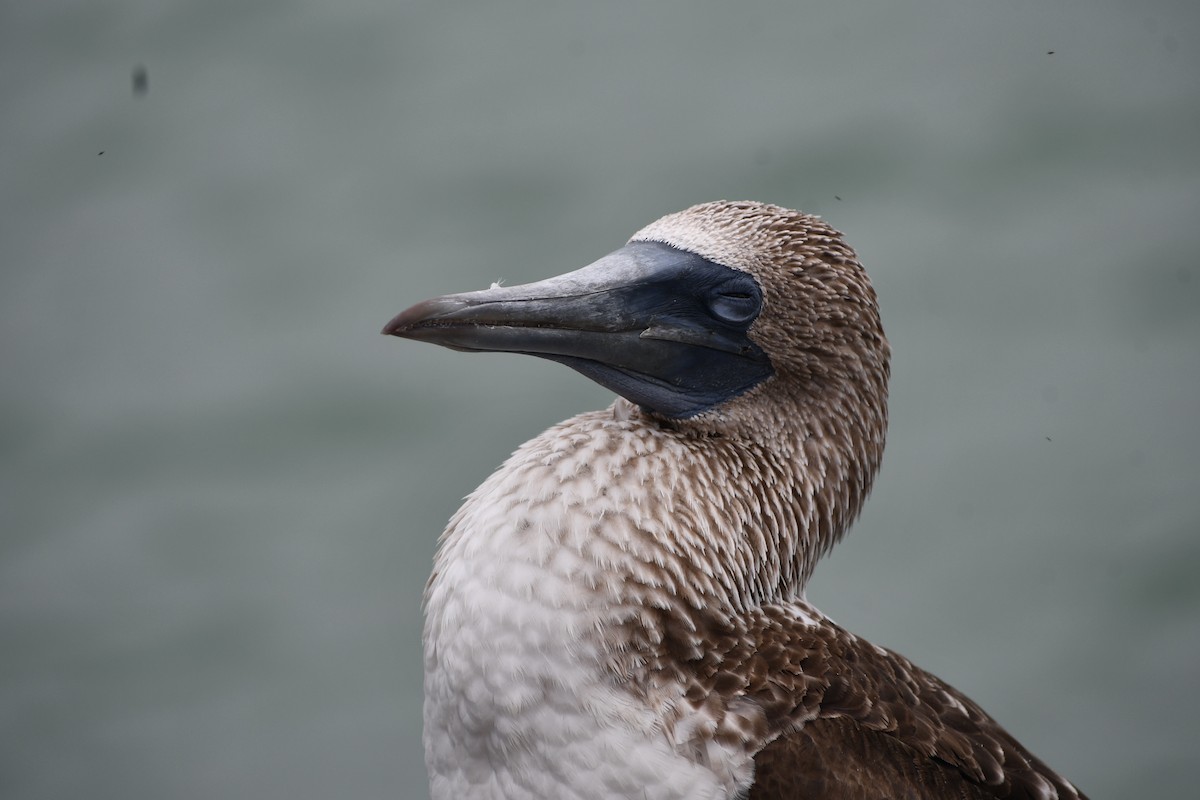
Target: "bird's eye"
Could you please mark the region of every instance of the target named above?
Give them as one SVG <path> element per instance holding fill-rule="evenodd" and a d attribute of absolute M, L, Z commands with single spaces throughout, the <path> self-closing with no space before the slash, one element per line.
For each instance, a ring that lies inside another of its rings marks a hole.
<path fill-rule="evenodd" d="M 745 281 L 739 281 L 734 284 L 720 287 L 712 292 L 708 299 L 708 305 L 713 314 L 723 321 L 732 324 L 746 324 L 758 316 L 762 307 L 761 293 L 750 278 Z"/>

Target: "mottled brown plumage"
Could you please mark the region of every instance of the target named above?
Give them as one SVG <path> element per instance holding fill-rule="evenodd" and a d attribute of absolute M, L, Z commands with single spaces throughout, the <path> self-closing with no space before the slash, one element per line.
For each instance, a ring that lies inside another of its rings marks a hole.
<path fill-rule="evenodd" d="M 661 655 L 650 664 L 652 673 L 666 672 L 652 682 L 678 682 L 687 686 L 686 698 L 718 719 L 713 738 L 743 743 L 754 756 L 756 769 L 750 797 L 760 800 L 823 797 L 885 798 L 889 797 L 1074 798 L 1082 795 L 1023 747 L 970 699 L 894 652 L 872 645 L 840 628 L 801 600 L 786 604 L 769 604 L 734 621 L 694 612 L 684 624 L 661 617 L 662 642 L 638 642 L 640 652 L 654 651 Z M 737 698 L 736 705 L 713 703 L 713 697 Z"/>

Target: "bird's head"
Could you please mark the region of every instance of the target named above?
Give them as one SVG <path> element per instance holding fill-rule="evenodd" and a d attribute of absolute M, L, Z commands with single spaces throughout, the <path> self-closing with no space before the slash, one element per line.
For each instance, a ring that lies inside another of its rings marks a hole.
<path fill-rule="evenodd" d="M 535 283 L 445 296 L 419 303 L 391 320 L 382 332 L 466 351 L 520 352 L 562 362 L 636 404 L 653 417 L 709 426 L 741 417 L 750 407 L 777 414 L 790 403 L 805 403 L 845 392 L 885 405 L 889 349 L 882 330 L 874 291 L 855 254 L 838 233 L 817 217 L 760 202 L 720 202 L 699 205 L 664 217 L 639 231 L 624 247 L 579 270 Z"/>

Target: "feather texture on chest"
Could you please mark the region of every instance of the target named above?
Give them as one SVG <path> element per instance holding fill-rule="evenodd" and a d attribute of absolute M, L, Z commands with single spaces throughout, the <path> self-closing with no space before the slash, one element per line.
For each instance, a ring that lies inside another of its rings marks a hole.
<path fill-rule="evenodd" d="M 503 797 L 550 796 L 564 787 L 543 785 L 548 776 L 564 769 L 572 782 L 587 779 L 597 751 L 615 758 L 607 797 L 634 790 L 648 797 L 725 797 L 750 780 L 751 756 L 742 748 L 696 747 L 678 710 L 684 701 L 681 685 L 648 687 L 629 660 L 631 631 L 660 623 L 647 609 L 699 608 L 729 596 L 739 581 L 724 562 L 732 554 L 736 563 L 766 562 L 771 548 L 738 540 L 714 547 L 720 519 L 696 511 L 719 495 L 725 476 L 696 467 L 693 481 L 681 475 L 680 466 L 696 462 L 692 447 L 672 433 L 631 424 L 611 409 L 570 420 L 523 446 L 468 499 L 446 530 L 426 593 L 426 731 L 431 765 L 465 786 L 482 777 L 463 774 L 465 761 L 455 747 L 439 752 L 439 742 L 472 742 L 474 762 L 497 765 L 516 782 Z M 721 517 L 747 521 L 763 511 L 731 501 L 717 505 Z M 537 784 L 537 791 L 521 794 L 521 775 Z"/>

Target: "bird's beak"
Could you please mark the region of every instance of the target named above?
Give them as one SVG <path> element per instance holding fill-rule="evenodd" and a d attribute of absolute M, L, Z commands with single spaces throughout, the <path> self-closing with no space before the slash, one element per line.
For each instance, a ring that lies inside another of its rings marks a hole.
<path fill-rule="evenodd" d="M 445 296 L 421 302 L 396 316 L 382 329 L 384 334 L 435 343 L 461 351 L 498 351 L 524 353 L 562 362 L 645 408 L 671 418 L 687 418 L 743 392 L 773 374 L 768 357 L 746 334 L 761 308 L 762 292 L 749 275 L 658 242 L 634 242 L 582 269 L 535 283 Z"/>

